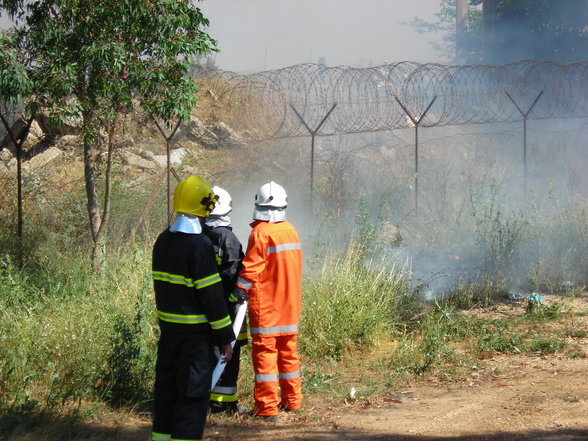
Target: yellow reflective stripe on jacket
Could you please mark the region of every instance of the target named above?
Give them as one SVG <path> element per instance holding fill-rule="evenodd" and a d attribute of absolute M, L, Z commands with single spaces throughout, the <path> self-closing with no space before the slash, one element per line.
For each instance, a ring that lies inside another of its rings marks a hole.
<path fill-rule="evenodd" d="M 185 285 L 189 287 L 194 287 L 194 282 L 189 278 L 183 277 L 185 276 L 171 274 L 159 271 L 152 271 L 153 279 L 170 283 L 175 284 Z"/>
<path fill-rule="evenodd" d="M 219 273 L 216 273 L 198 280 L 194 281 L 181 275 L 172 274 L 159 271 L 153 271 L 152 273 L 154 281 L 155 280 L 181 285 L 184 285 L 188 287 L 194 287 L 197 289 L 201 289 L 222 281 Z"/>
<path fill-rule="evenodd" d="M 224 318 L 216 321 L 210 322 L 210 325 L 213 330 L 216 330 L 221 329 L 227 326 L 231 325 L 232 321 L 229 315 L 228 315 Z"/>
<path fill-rule="evenodd" d="M 196 289 L 201 289 L 208 286 L 212 285 L 221 281 L 220 273 L 216 273 L 212 275 L 195 281 Z"/>
<path fill-rule="evenodd" d="M 212 329 L 215 330 L 221 329 L 232 324 L 230 316 L 226 316 L 225 318 L 215 321 L 209 322 L 204 314 L 198 315 L 185 315 L 168 313 L 158 310 L 157 313 L 160 320 L 173 323 L 186 324 L 200 324 L 209 323 Z"/>
<path fill-rule="evenodd" d="M 207 317 L 203 314 L 195 315 L 185 315 L 168 313 L 158 310 L 157 313 L 160 320 L 173 323 L 188 324 L 199 324 L 208 323 Z"/>

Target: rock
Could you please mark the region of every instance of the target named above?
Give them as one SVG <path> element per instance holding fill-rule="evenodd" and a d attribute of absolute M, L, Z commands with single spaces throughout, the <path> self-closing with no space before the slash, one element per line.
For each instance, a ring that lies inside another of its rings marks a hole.
<path fill-rule="evenodd" d="M 179 148 L 171 151 L 170 154 L 170 164 L 174 166 L 181 164 L 184 157 L 188 154 L 187 150 L 183 148 Z M 155 162 L 162 167 L 167 167 L 167 155 L 155 155 L 154 158 Z"/>
<path fill-rule="evenodd" d="M 218 148 L 219 144 L 219 138 L 214 132 L 210 130 L 196 117 L 192 116 L 189 122 L 179 128 L 177 135 L 180 138 L 184 137 L 203 146 L 204 147 L 212 149 Z"/>
<path fill-rule="evenodd" d="M 150 150 L 138 147 L 131 147 L 124 150 L 131 153 L 132 153 L 148 161 L 157 162 L 154 153 Z"/>
<path fill-rule="evenodd" d="M 158 167 L 157 163 L 150 160 L 147 160 L 138 155 L 127 150 L 118 150 L 117 152 L 121 159 L 123 164 L 131 168 L 137 168 L 145 170 L 155 171 Z"/>
<path fill-rule="evenodd" d="M 43 128 L 44 132 L 48 134 L 48 136 L 52 138 L 67 135 L 80 135 L 83 122 L 81 116 L 70 116 L 60 122 L 53 121 L 48 115 L 41 114 L 38 119 L 40 124 Z"/>
<path fill-rule="evenodd" d="M 58 148 L 53 146 L 49 148 L 43 152 L 35 156 L 23 164 L 26 168 L 31 169 L 36 169 L 44 167 L 50 163 L 57 160 L 62 158 L 63 152 Z"/>
<path fill-rule="evenodd" d="M 71 156 L 75 156 L 75 152 L 83 153 L 83 141 L 80 136 L 76 135 L 65 135 L 55 140 L 54 146 L 65 152 Z"/>
<path fill-rule="evenodd" d="M 224 147 L 235 148 L 241 148 L 247 145 L 238 133 L 226 124 L 220 120 L 212 129 L 213 133 L 216 135 L 219 140 L 219 145 Z"/>
<path fill-rule="evenodd" d="M 46 140 L 46 134 L 39 123 L 35 120 L 32 121 L 28 134 L 22 146 L 22 151 L 25 152 L 29 150 L 36 145 Z M 11 130 L 12 133 L 19 143 L 25 135 L 27 123 L 24 119 L 20 118 L 13 123 Z M 16 155 L 16 147 L 13 142 L 11 135 L 7 133 L 2 141 L 0 147 L 7 149 L 14 155 Z"/>
<path fill-rule="evenodd" d="M 8 163 L 13 157 L 13 155 L 9 149 L 5 148 L 4 149 L 0 149 L 0 160 L 5 163 Z"/>

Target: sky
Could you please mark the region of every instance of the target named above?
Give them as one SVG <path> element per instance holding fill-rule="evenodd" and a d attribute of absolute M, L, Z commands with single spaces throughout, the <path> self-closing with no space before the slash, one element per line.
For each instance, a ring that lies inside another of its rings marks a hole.
<path fill-rule="evenodd" d="M 440 0 L 202 0 L 196 4 L 211 22 L 207 31 L 217 42 L 221 52 L 214 55 L 216 66 L 224 70 L 245 73 L 276 69 L 302 63 L 317 63 L 322 57 L 328 66 L 350 66 L 361 67 L 401 61 L 432 62 L 445 62 L 430 43 L 441 38 L 435 34 L 420 34 L 406 24 L 416 17 L 429 21 L 435 21 L 435 13 L 439 11 Z"/>
<path fill-rule="evenodd" d="M 282 68 L 301 63 L 317 63 L 323 59 L 328 66 L 346 66 L 361 67 L 401 61 L 432 62 L 447 62 L 433 48 L 431 43 L 442 36 L 435 34 L 419 34 L 407 24 L 415 17 L 436 22 L 435 13 L 439 11 L 441 0 L 200 0 L 193 4 L 200 8 L 210 22 L 207 31 L 217 42 L 221 52 L 213 55 L 216 66 L 224 70 L 240 73 L 249 73 Z M 0 19 L 0 27 L 7 27 L 7 19 L 4 15 Z"/>

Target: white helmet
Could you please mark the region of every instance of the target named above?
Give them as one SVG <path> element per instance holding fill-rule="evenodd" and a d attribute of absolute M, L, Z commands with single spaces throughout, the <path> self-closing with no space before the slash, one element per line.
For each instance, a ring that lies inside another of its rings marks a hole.
<path fill-rule="evenodd" d="M 255 203 L 256 207 L 270 207 L 280 209 L 285 209 L 287 206 L 287 195 L 283 187 L 273 181 L 272 181 L 261 186 L 255 196 Z"/>
<path fill-rule="evenodd" d="M 230 194 L 225 190 L 217 186 L 212 187 L 212 191 L 218 198 L 214 207 L 210 214 L 212 216 L 222 216 L 226 215 L 231 212 L 232 208 L 232 200 Z"/>

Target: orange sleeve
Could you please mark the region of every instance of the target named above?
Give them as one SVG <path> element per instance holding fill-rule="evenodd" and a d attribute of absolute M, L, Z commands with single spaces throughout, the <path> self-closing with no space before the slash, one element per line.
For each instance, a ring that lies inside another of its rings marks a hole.
<path fill-rule="evenodd" d="M 254 285 L 259 282 L 259 279 L 265 268 L 266 264 L 266 252 L 267 246 L 265 238 L 254 230 L 249 236 L 247 250 L 244 258 L 242 262 L 243 267 L 240 273 L 237 285 L 249 293 Z"/>

